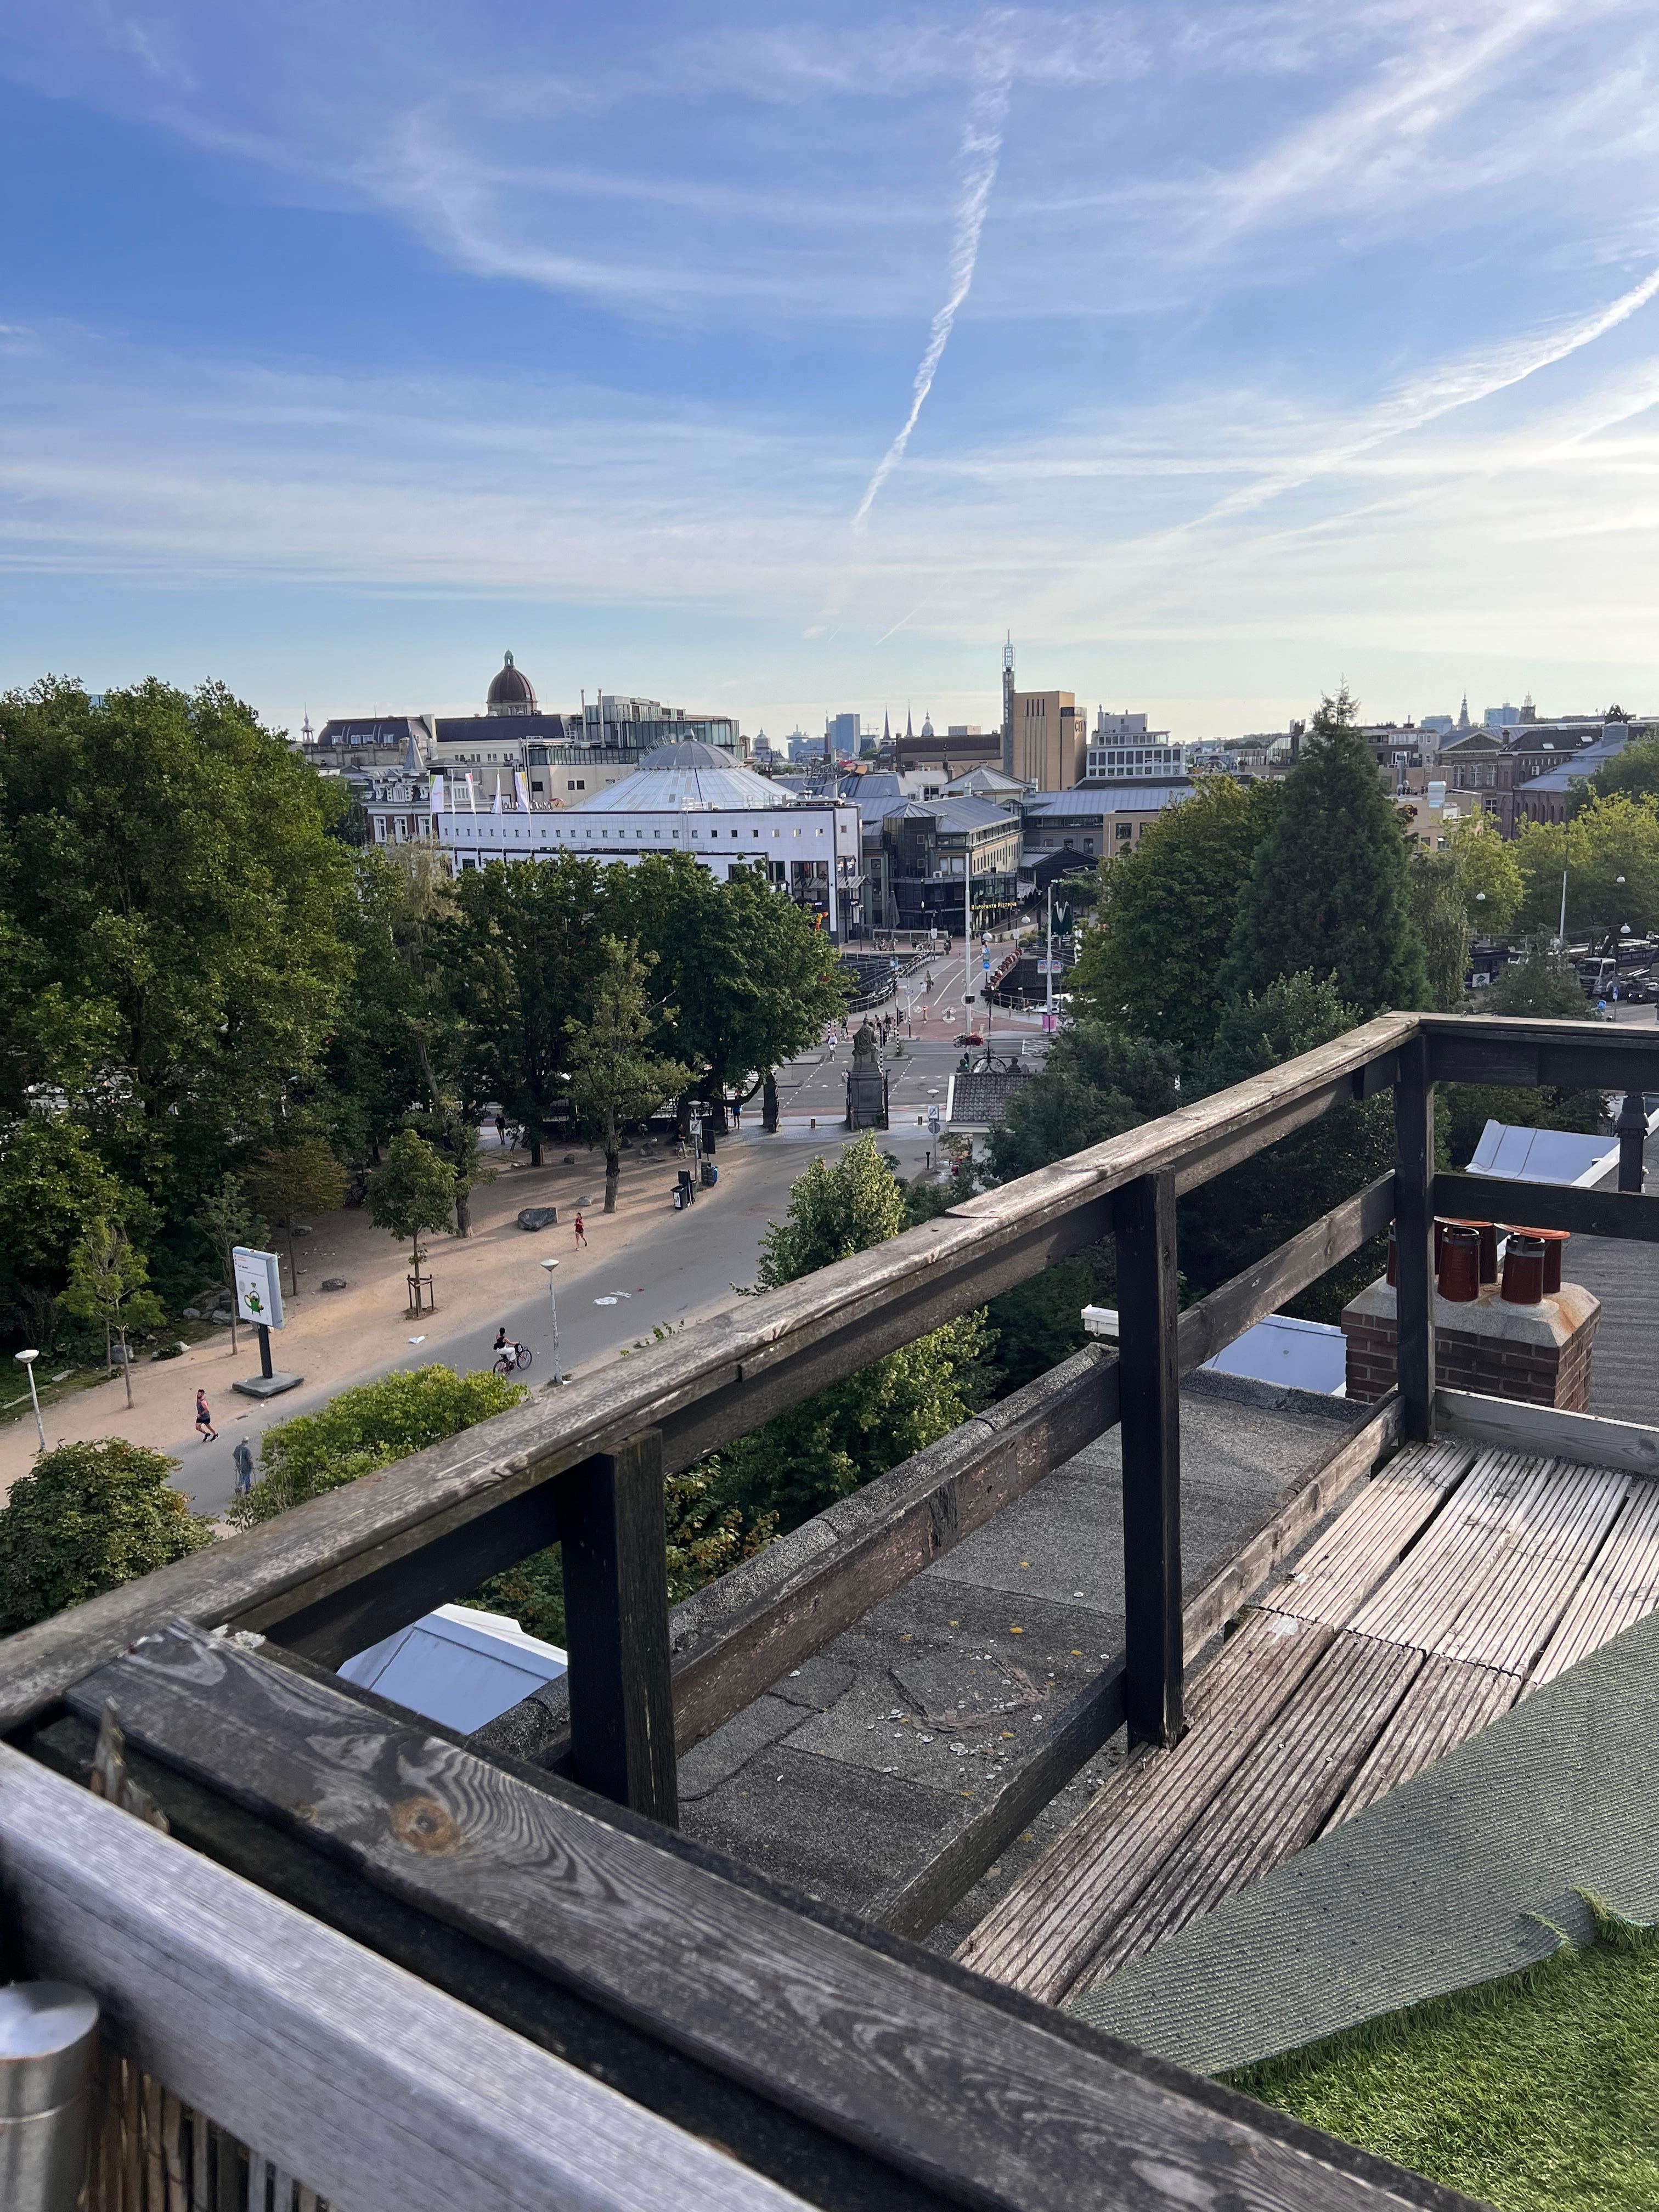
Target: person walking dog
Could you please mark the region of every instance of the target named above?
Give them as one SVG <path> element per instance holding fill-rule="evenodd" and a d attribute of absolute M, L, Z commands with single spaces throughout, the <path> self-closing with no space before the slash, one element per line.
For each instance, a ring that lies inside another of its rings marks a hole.
<path fill-rule="evenodd" d="M 198 1389 L 196 1395 L 196 1411 L 194 1425 L 198 1434 L 198 1442 L 216 1441 L 218 1433 L 213 1424 L 204 1389 Z"/>

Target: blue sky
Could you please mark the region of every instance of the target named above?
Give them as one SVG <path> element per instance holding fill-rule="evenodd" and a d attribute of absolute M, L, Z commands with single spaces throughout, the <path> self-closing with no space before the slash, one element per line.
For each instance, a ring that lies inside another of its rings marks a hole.
<path fill-rule="evenodd" d="M 1374 714 L 1476 709 L 1530 688 L 1541 708 L 1658 706 L 1659 19 L 1643 0 L 1275 0 L 1103 9 L 481 4 L 0 0 L 0 684 L 64 669 L 100 689 L 153 671 L 180 683 L 218 674 L 278 724 L 375 707 L 471 709 L 509 645 L 550 706 L 599 686 L 731 711 L 774 733 L 840 708 L 991 722 L 1006 629 L 1024 682 L 1150 710 L 1184 738 L 1278 726 L 1345 676 Z"/>

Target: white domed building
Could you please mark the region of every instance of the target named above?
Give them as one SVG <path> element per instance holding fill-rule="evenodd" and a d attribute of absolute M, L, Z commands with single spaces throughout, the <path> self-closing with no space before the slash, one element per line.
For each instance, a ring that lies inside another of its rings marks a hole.
<path fill-rule="evenodd" d="M 565 851 L 602 861 L 633 865 L 647 854 L 684 851 L 722 880 L 738 868 L 759 868 L 768 880 L 820 917 L 833 941 L 842 942 L 858 924 L 861 902 L 861 817 L 858 806 L 835 795 L 799 799 L 710 744 L 688 742 L 659 745 L 647 754 L 633 773 L 571 805 L 555 805 L 535 800 L 521 772 L 481 804 L 476 786 L 434 778 L 430 804 L 436 838 L 459 873 L 497 860 L 536 861 Z"/>

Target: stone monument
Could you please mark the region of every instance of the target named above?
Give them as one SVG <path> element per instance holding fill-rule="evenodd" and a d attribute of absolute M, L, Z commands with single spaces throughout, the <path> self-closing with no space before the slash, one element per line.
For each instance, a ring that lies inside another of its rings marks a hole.
<path fill-rule="evenodd" d="M 845 1126 L 849 1131 L 889 1128 L 887 1080 L 879 1063 L 876 1036 L 866 1019 L 853 1035 L 853 1061 L 847 1076 L 847 1105 Z"/>

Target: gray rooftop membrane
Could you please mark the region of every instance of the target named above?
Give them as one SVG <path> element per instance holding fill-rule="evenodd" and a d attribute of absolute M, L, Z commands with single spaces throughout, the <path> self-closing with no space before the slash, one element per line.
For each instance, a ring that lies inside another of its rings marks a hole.
<path fill-rule="evenodd" d="M 1581 1943 L 1593 1932 L 1584 1889 L 1630 1920 L 1659 1918 L 1659 1614 L 1638 1622 L 1427 1770 L 1067 2007 L 1080 2018 L 1196 2071 L 1216 2074 L 1300 2047 L 1430 1997 L 1468 1989 L 1544 1960 L 1565 1934 Z"/>
<path fill-rule="evenodd" d="M 1041 1719 L 1081 1689 L 1123 1644 L 1120 1444 L 1114 1431 L 1060 1468 L 680 1759 L 681 1824 L 688 1832 L 827 1900 L 867 1913 L 886 1890 L 924 1865 L 968 1793 L 988 1786 Z M 1235 1554 L 1356 1413 L 1347 1403 L 1230 1377 L 1189 1377 L 1182 1395 L 1184 1582 L 1190 1596 Z M 1092 1759 L 927 1940 L 948 1953 L 1080 1807 L 1088 1792 L 1122 1755 L 1121 1738 Z"/>

